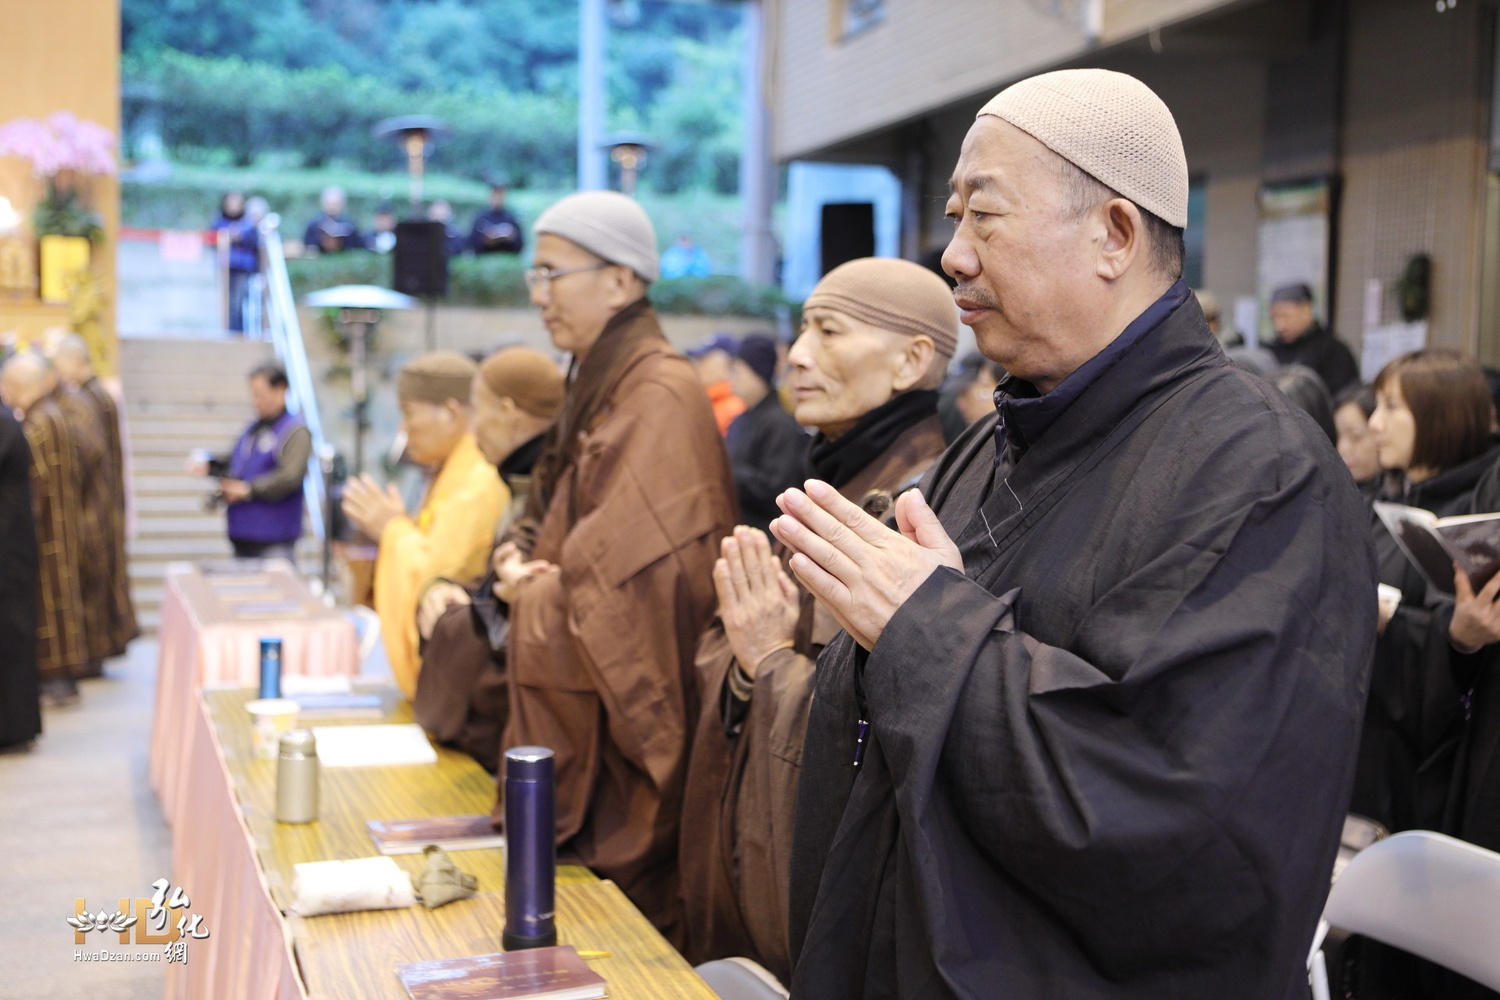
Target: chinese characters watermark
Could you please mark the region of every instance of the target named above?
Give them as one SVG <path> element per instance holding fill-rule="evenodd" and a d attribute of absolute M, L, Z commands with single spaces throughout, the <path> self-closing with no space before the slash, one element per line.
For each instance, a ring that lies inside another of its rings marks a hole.
<path fill-rule="evenodd" d="M 75 913 L 66 920 L 74 929 L 74 945 L 85 945 L 88 933 L 117 934 L 119 944 L 134 944 L 138 946 L 162 946 L 162 952 L 153 957 L 158 961 L 163 954 L 168 963 L 187 963 L 189 941 L 208 939 L 210 934 L 200 914 L 191 911 L 191 900 L 183 886 L 173 887 L 169 879 L 161 877 L 152 883 L 153 893 L 150 898 L 120 899 L 118 909 L 112 913 L 104 909 L 91 913 L 84 898 L 75 898 Z M 97 955 L 80 951 L 75 954 L 75 960 L 138 960 L 126 953 L 110 953 L 105 948 Z M 173 927 L 171 919 L 173 909 L 182 911 Z"/>

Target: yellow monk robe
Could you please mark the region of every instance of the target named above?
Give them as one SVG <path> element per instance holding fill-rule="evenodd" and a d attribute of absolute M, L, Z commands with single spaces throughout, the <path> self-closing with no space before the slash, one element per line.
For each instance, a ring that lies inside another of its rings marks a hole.
<path fill-rule="evenodd" d="M 380 618 L 386 652 L 394 678 L 407 698 L 413 698 L 420 666 L 419 639 L 416 618 L 419 602 L 429 582 L 441 578 L 468 580 L 485 575 L 497 523 L 510 498 L 496 468 L 485 461 L 472 434 L 464 434 L 432 482 L 415 519 L 404 516 L 390 521 L 379 539 L 374 585 L 375 608 Z"/>

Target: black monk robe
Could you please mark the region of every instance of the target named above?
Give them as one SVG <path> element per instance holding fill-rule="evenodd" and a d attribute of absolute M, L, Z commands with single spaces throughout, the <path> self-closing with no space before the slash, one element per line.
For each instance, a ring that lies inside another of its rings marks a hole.
<path fill-rule="evenodd" d="M 993 415 L 966 431 L 925 479 L 924 492 L 964 554 L 965 572 L 938 569 L 895 614 L 871 654 L 840 633 L 820 659 L 801 772 L 790 899 L 794 998 L 1066 998 L 1070 1000 L 1289 1000 L 1306 996 L 1305 961 L 1326 893 L 1350 785 L 1375 630 L 1375 567 L 1363 504 L 1324 433 L 1266 383 L 1228 363 L 1190 298 L 1079 385 L 1056 390 L 1077 396 L 1020 454 L 1013 442 L 996 470 Z M 861 713 L 871 732 L 861 768 L 852 767 Z"/>

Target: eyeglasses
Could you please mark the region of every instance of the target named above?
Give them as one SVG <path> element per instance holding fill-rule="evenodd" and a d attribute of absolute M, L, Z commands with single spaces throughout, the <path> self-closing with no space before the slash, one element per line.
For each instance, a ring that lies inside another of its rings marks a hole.
<path fill-rule="evenodd" d="M 523 273 L 528 290 L 534 291 L 539 287 L 549 286 L 553 280 L 568 275 L 600 270 L 614 265 L 607 262 L 603 262 L 594 265 L 558 270 L 553 270 L 547 267 L 528 268 Z"/>

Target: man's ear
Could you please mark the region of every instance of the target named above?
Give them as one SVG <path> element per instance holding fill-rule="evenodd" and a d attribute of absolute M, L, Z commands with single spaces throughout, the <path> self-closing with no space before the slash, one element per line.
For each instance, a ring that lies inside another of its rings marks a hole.
<path fill-rule="evenodd" d="M 1108 281 L 1116 280 L 1128 272 L 1138 258 L 1143 256 L 1146 250 L 1146 231 L 1140 208 L 1125 198 L 1112 198 L 1099 208 L 1105 236 L 1099 247 L 1096 269 L 1097 276 Z"/>
<path fill-rule="evenodd" d="M 903 392 L 919 384 L 930 370 L 935 354 L 935 345 L 931 338 L 921 335 L 912 336 L 903 334 L 894 334 L 904 341 L 899 365 L 896 371 L 892 388 L 897 392 Z"/>

